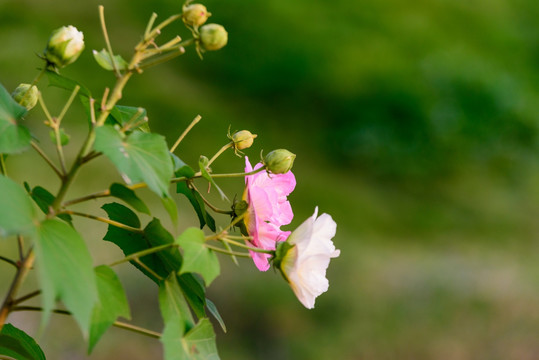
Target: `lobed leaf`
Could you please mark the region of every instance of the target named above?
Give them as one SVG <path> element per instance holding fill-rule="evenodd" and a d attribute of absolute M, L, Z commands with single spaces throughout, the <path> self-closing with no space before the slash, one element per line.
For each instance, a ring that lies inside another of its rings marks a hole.
<path fill-rule="evenodd" d="M 181 246 L 184 251 L 184 260 L 180 270 L 180 274 L 192 272 L 199 273 L 205 281 L 207 286 L 219 275 L 220 271 L 219 261 L 215 253 L 204 245 L 206 240 L 204 234 L 200 229 L 194 228 L 187 228 L 175 241 Z"/>
<path fill-rule="evenodd" d="M 176 281 L 175 277 L 171 276 L 164 281 L 160 287 L 159 296 L 160 308 L 165 325 L 161 339 L 164 349 L 164 360 L 219 360 L 216 347 L 214 330 L 208 318 L 201 318 L 195 327 L 184 299 L 179 285 Z"/>
<path fill-rule="evenodd" d="M 111 126 L 106 125 L 96 129 L 95 150 L 104 153 L 113 163 L 122 175 L 125 181 L 129 184 L 141 182 L 145 182 L 149 188 L 163 198 L 168 195 L 169 182 L 173 174 L 173 168 L 167 145 L 164 138 L 160 135 L 138 131 L 134 131 L 130 134 L 126 136 L 118 130 Z"/>
<path fill-rule="evenodd" d="M 131 232 L 114 226 L 109 226 L 108 230 L 103 240 L 112 242 L 121 248 L 126 256 L 144 250 L 161 245 L 174 243 L 174 239 L 170 233 L 163 227 L 158 219 L 153 219 L 144 229 L 144 234 Z M 162 278 L 167 278 L 171 272 L 177 274 L 181 266 L 183 259 L 177 248 L 172 248 L 165 250 L 142 257 L 140 260 L 154 272 Z M 183 274 L 177 275 L 177 279 L 186 298 L 195 313 L 197 317 L 205 317 L 205 290 L 203 284 L 192 274 Z M 136 228 L 140 227 L 140 221 L 134 212 L 121 204 L 112 203 L 107 204 L 102 207 L 107 213 L 110 219 Z M 158 284 L 160 280 L 135 262 L 130 262 L 147 276 Z"/>

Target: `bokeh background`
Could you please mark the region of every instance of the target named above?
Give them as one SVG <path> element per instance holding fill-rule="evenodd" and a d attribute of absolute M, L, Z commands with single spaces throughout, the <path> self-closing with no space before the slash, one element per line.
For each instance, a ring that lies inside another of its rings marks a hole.
<path fill-rule="evenodd" d="M 202 62 L 190 47 L 186 55 L 131 79 L 121 104 L 146 107 L 152 129 L 165 135 L 170 145 L 197 113 L 204 117 L 181 145 L 178 154 L 188 163 L 196 164 L 199 154 L 210 156 L 225 142 L 227 129 L 248 129 L 260 136 L 248 155 L 255 161 L 261 149 L 287 148 L 298 155 L 294 169 L 299 184 L 290 198 L 296 215 L 291 230 L 311 214 L 316 205 L 339 223 L 335 243 L 342 253 L 329 267 L 330 291 L 318 298 L 314 311 L 304 309 L 277 272 L 259 273 L 248 260 L 239 267 L 222 257 L 222 274 L 209 289 L 210 297 L 221 310 L 229 332 L 216 331 L 222 359 L 460 359 L 539 359 L 539 168 L 537 159 L 539 127 L 539 4 L 534 0 L 414 1 L 206 0 L 213 22 L 222 23 L 229 32 L 229 45 L 220 52 L 206 54 Z M 21 82 L 30 82 L 41 63 L 35 54 L 41 52 L 52 29 L 71 24 L 84 31 L 87 48 L 77 63 L 61 72 L 87 85 L 97 95 L 114 82 L 113 76 L 96 66 L 90 50 L 103 48 L 96 1 L 0 0 L 0 82 L 11 91 Z M 85 355 L 85 345 L 72 319 L 55 316 L 45 331 L 38 333 L 38 314 L 14 314 L 10 320 L 37 337 L 49 359 L 159 359 L 162 353 L 158 341 L 112 328 L 90 355 Z M 181 9 L 180 1 L 103 1 L 113 48 L 127 58 L 143 31 L 150 14 L 155 11 L 161 20 Z M 129 296 L 135 323 L 160 331 L 155 287 L 127 265 L 118 269 Z M 30 153 L 7 159 L 13 177 L 56 190 L 55 176 Z M 119 176 L 102 158 L 80 175 L 71 196 L 101 189 Z M 76 226 L 82 230 L 99 264 L 119 258 L 121 252 L 100 240 L 106 229 L 77 218 Z M 74 152 L 87 127 L 76 106 L 64 124 L 73 137 L 70 147 Z M 69 94 L 49 87 L 44 79 L 41 89 L 53 113 L 58 113 Z M 178 196 L 180 225 L 167 224 L 175 235 L 196 220 L 186 201 Z M 241 170 L 243 161 L 228 152 L 214 164 L 215 172 Z M 42 112 L 37 108 L 26 121 L 36 136 L 46 142 Z M 242 194 L 241 180 L 221 181 L 228 193 Z M 188 37 L 188 31 L 179 24 L 163 34 L 163 41 L 177 34 Z M 151 194 L 142 192 L 157 214 L 165 214 Z M 0 278 L 9 279 L 11 268 L 0 263 Z M 0 247 L 5 254 L 15 253 L 14 246 L 5 241 Z M 104 215 L 97 202 L 87 205 L 92 213 Z"/>

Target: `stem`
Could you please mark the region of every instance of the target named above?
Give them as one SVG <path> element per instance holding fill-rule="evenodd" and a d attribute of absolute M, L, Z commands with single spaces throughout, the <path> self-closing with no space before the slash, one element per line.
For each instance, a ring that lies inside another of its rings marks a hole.
<path fill-rule="evenodd" d="M 0 260 L 10 264 L 14 266 L 17 270 L 19 268 L 18 263 L 8 258 L 1 255 L 0 256 Z"/>
<path fill-rule="evenodd" d="M 17 236 L 17 241 L 19 256 L 19 260 L 22 262 L 24 259 L 24 240 L 22 236 L 20 235 Z"/>
<path fill-rule="evenodd" d="M 131 261 L 135 261 L 135 259 L 149 255 L 169 248 L 178 246 L 177 244 L 173 243 L 169 244 L 166 244 L 154 247 L 134 253 L 108 265 L 110 267 Z"/>
<path fill-rule="evenodd" d="M 111 325 L 120 328 L 141 334 L 156 338 L 160 338 L 162 334 L 133 325 L 124 322 L 116 321 Z M 43 311 L 43 308 L 34 306 L 18 306 L 11 309 L 14 311 Z M 52 312 L 57 314 L 66 315 L 73 315 L 68 311 L 60 309 L 53 309 Z"/>
<path fill-rule="evenodd" d="M 67 111 L 69 109 L 73 102 L 75 97 L 79 91 L 80 90 L 80 86 L 78 85 L 76 85 L 68 100 L 62 110 L 60 114 L 56 119 L 56 122 L 59 128 L 61 122 Z"/>
<path fill-rule="evenodd" d="M 185 49 L 183 47 L 177 46 L 177 51 L 167 55 L 162 56 L 157 58 L 153 61 L 146 62 L 141 65 L 139 69 L 146 69 L 153 66 L 169 61 L 185 53 Z"/>
<path fill-rule="evenodd" d="M 234 146 L 234 142 L 230 142 L 222 147 L 209 161 L 207 165 L 208 168 L 223 152 L 230 148 Z"/>
<path fill-rule="evenodd" d="M 138 258 L 134 258 L 136 259 L 132 260 L 144 269 L 153 276 L 158 279 L 162 281 L 164 279 L 160 276 L 149 267 L 145 264 Z"/>
<path fill-rule="evenodd" d="M 66 214 L 79 216 L 103 222 L 116 227 L 129 231 L 137 233 L 143 233 L 142 229 L 132 227 L 116 221 L 101 217 L 75 211 L 68 210 L 65 210 L 60 212 L 56 213 L 58 214 Z"/>
<path fill-rule="evenodd" d="M 218 247 L 213 246 L 206 244 L 205 245 L 206 247 L 214 251 L 228 255 L 232 256 L 245 257 L 251 257 L 250 254 L 230 251 L 225 250 Z"/>
<path fill-rule="evenodd" d="M 117 78 L 121 78 L 121 74 L 118 69 L 115 60 L 114 62 L 114 57 L 106 26 L 105 22 L 104 11 L 104 6 L 100 5 L 99 4 L 98 10 L 99 8 L 99 13 L 100 21 L 103 33 L 107 48 L 114 71 L 115 74 Z"/>
<path fill-rule="evenodd" d="M 127 330 L 158 339 L 161 338 L 162 334 L 160 333 L 145 329 L 145 328 L 140 327 L 130 324 L 118 321 L 113 322 L 113 326 Z"/>
<path fill-rule="evenodd" d="M 249 246 L 233 240 L 232 240 L 225 237 L 218 240 L 222 241 L 227 242 L 235 246 L 246 249 L 251 251 L 261 253 L 272 254 L 275 252 L 272 250 L 267 250 Z"/>
<path fill-rule="evenodd" d="M 20 297 L 16 299 L 11 303 L 14 305 L 16 305 L 32 298 L 37 296 L 41 294 L 41 290 L 37 290 L 35 291 L 30 293 L 24 296 Z"/>
<path fill-rule="evenodd" d="M 182 14 L 176 14 L 171 16 L 161 23 L 147 34 L 147 36 L 145 36 L 143 41 L 137 45 L 136 49 L 139 50 L 139 48 L 143 48 L 154 38 L 161 33 L 161 29 L 162 29 L 171 23 L 181 18 Z"/>
<path fill-rule="evenodd" d="M 150 32 L 156 19 L 158 15 L 154 12 L 151 16 L 144 33 L 144 38 L 150 37 L 149 36 Z"/>
<path fill-rule="evenodd" d="M 189 125 L 182 133 L 171 148 L 169 153 L 173 153 L 177 147 L 180 143 L 194 126 L 201 120 L 201 115 L 197 115 L 192 121 Z"/>
<path fill-rule="evenodd" d="M 105 190 L 70 200 L 62 204 L 62 207 L 64 207 L 72 205 L 90 200 L 110 196 L 110 189 Z M 265 169 L 263 167 L 246 173 L 239 173 L 217 174 L 212 174 L 212 178 L 230 178 L 247 176 L 255 174 Z M 170 183 L 173 184 L 179 182 L 202 177 L 201 173 L 199 172 L 190 178 L 184 177 L 171 178 Z M 132 190 L 140 189 L 148 187 L 146 183 L 137 183 L 126 187 Z"/>
<path fill-rule="evenodd" d="M 56 166 L 52 161 L 37 144 L 36 142 L 32 140 L 30 144 L 52 169 L 57 175 L 61 180 L 65 175 L 56 167 Z"/>
<path fill-rule="evenodd" d="M 22 283 L 28 272 L 31 268 L 35 259 L 33 249 L 30 249 L 27 255 L 21 263 L 13 280 L 9 290 L 0 309 L 0 330 L 1 330 L 6 320 L 8 315 L 12 309 L 14 300 L 17 293 Z"/>
<path fill-rule="evenodd" d="M 206 205 L 215 212 L 217 213 L 233 215 L 231 214 L 235 213 L 231 210 L 226 210 L 220 209 L 211 204 L 202 194 L 190 180 L 189 184 L 194 190 L 198 192 L 200 196 Z"/>
<path fill-rule="evenodd" d="M 3 175 L 7 176 L 7 168 L 5 164 L 4 154 L 0 154 L 0 171 Z"/>

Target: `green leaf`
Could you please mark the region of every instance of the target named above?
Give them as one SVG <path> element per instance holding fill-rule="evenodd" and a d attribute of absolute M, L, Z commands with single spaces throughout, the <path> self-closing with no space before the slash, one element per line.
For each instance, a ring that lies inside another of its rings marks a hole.
<path fill-rule="evenodd" d="M 29 130 L 25 127 L 17 123 L 27 113 L 27 109 L 16 102 L 2 85 L 0 83 L 0 153 L 8 154 L 11 153 L 18 153 L 24 150 L 30 146 L 31 138 Z"/>
<path fill-rule="evenodd" d="M 167 279 L 160 284 L 159 291 L 159 301 L 160 309 L 164 323 L 164 329 L 160 340 L 163 344 L 164 348 L 164 356 L 165 360 L 180 359 L 189 359 L 182 346 L 181 340 L 186 331 L 194 326 L 194 321 L 182 291 L 175 275 L 171 274 Z"/>
<path fill-rule="evenodd" d="M 167 196 L 168 197 L 165 197 L 161 198 L 161 200 L 174 225 L 176 225 L 178 216 L 177 207 L 175 202 L 172 198 Z"/>
<path fill-rule="evenodd" d="M 134 191 L 121 184 L 117 183 L 113 183 L 110 187 L 110 195 L 117 198 L 121 199 L 136 210 L 143 213 L 150 215 L 150 210 L 142 200 L 136 195 Z"/>
<path fill-rule="evenodd" d="M 10 235 L 16 235 L 18 234 L 32 236 L 36 234 L 36 226 L 34 222 L 36 217 L 35 209 L 29 195 L 25 191 L 22 187 L 4 175 L 0 175 L 0 237 L 4 237 Z"/>
<path fill-rule="evenodd" d="M 182 177 L 191 178 L 195 175 L 195 171 L 178 157 L 176 155 L 172 154 L 171 155 L 173 159 L 175 176 L 178 177 Z"/>
<path fill-rule="evenodd" d="M 202 318 L 196 326 L 187 333 L 182 340 L 182 342 L 189 355 L 189 359 L 198 360 L 219 360 L 219 356 L 217 352 L 216 341 L 216 336 L 210 321 L 208 318 Z"/>
<path fill-rule="evenodd" d="M 127 137 L 113 127 L 105 125 L 96 129 L 96 133 L 95 150 L 102 152 L 113 162 L 122 175 L 125 181 L 129 184 L 141 182 L 145 182 L 150 189 L 162 197 L 167 196 L 168 192 L 169 183 L 173 173 L 172 163 L 167 145 L 164 138 L 160 135 L 138 131 L 131 132 Z"/>
<path fill-rule="evenodd" d="M 150 130 L 147 119 L 147 113 L 146 109 L 138 107 L 132 107 L 128 106 L 116 105 L 112 110 L 109 117 L 107 121 L 112 118 L 113 121 L 112 124 L 118 124 L 122 127 L 128 123 L 133 124 L 140 124 L 134 127 L 137 129 L 139 129 L 144 132 L 149 132 Z"/>
<path fill-rule="evenodd" d="M 90 92 L 85 86 L 80 83 L 76 81 L 63 76 L 51 70 L 47 70 L 46 72 L 49 82 L 49 86 L 52 86 L 64 89 L 72 92 L 78 84 L 79 88 L 78 94 L 87 98 L 91 98 L 92 97 Z"/>
<path fill-rule="evenodd" d="M 37 186 L 28 192 L 35 202 L 45 215 L 49 213 L 49 207 L 51 206 L 55 199 L 54 195 L 42 187 Z M 61 214 L 57 217 L 69 223 L 72 227 L 72 219 L 71 215 L 67 214 Z"/>
<path fill-rule="evenodd" d="M 199 273 L 205 281 L 207 286 L 219 275 L 220 271 L 219 261 L 215 253 L 204 245 L 206 240 L 204 234 L 200 229 L 194 228 L 187 228 L 175 241 L 181 246 L 184 251 L 184 260 L 180 270 L 180 274 L 192 272 Z"/>
<path fill-rule="evenodd" d="M 49 219 L 42 222 L 38 229 L 39 233 L 35 243 L 38 274 L 41 283 L 44 313 L 43 312 L 44 323 L 46 323 L 56 300 L 61 300 L 77 321 L 83 333 L 86 334 L 89 327 L 93 308 L 98 299 L 96 282 L 90 254 L 82 237 L 71 227 L 65 223 L 55 219 Z"/>
<path fill-rule="evenodd" d="M 222 318 L 217 308 L 213 302 L 210 299 L 206 298 L 206 305 L 209 311 L 215 318 L 217 320 L 223 331 L 225 334 L 227 331 L 227 329 L 223 319 Z"/>
<path fill-rule="evenodd" d="M 0 333 L 0 355 L 6 355 L 18 360 L 45 360 L 45 355 L 34 339 L 21 330 L 10 324 L 5 324 Z"/>
<path fill-rule="evenodd" d="M 208 158 L 204 156 L 200 156 L 199 163 L 200 170 L 203 178 L 204 178 L 214 186 L 217 190 L 221 196 L 222 199 L 227 201 L 230 202 L 230 201 L 226 195 L 220 188 L 213 179 L 207 169 L 209 161 L 209 159 Z"/>
<path fill-rule="evenodd" d="M 135 233 L 112 226 L 109 226 L 107 233 L 103 239 L 112 242 L 121 248 L 126 256 L 131 254 L 137 252 L 161 245 L 174 243 L 174 239 L 170 233 L 163 227 L 158 219 L 154 219 L 148 224 L 144 230 L 144 234 Z M 140 258 L 141 261 L 161 277 L 165 278 L 171 273 L 177 273 L 181 267 L 182 261 L 182 257 L 177 248 L 172 248 Z M 187 300 L 198 318 L 205 316 L 205 290 L 203 284 L 192 274 L 177 275 L 177 279 Z M 125 206 L 115 203 L 107 204 L 102 207 L 107 213 L 110 219 L 120 222 L 133 227 L 140 227 L 140 222 L 135 213 Z M 155 282 L 160 283 L 158 279 L 134 262 L 131 263 Z"/>
<path fill-rule="evenodd" d="M 99 52 L 93 49 L 93 55 L 97 63 L 104 69 L 110 71 L 114 70 L 113 60 L 118 70 L 126 70 L 128 67 L 128 63 L 119 55 L 114 55 L 112 60 L 109 53 L 105 48 Z"/>
<path fill-rule="evenodd" d="M 95 268 L 99 301 L 96 305 L 93 310 L 90 332 L 88 353 L 90 353 L 97 342 L 105 332 L 116 320 L 119 316 L 130 319 L 130 314 L 129 305 L 123 287 L 114 271 L 109 266 L 100 266 Z"/>
<path fill-rule="evenodd" d="M 199 193 L 195 190 L 189 187 L 186 182 L 178 182 L 176 188 L 177 193 L 180 193 L 186 196 L 197 214 L 200 224 L 200 228 L 203 228 L 207 224 L 211 231 L 216 231 L 215 221 L 211 215 L 206 211 L 205 204 L 202 198 Z"/>

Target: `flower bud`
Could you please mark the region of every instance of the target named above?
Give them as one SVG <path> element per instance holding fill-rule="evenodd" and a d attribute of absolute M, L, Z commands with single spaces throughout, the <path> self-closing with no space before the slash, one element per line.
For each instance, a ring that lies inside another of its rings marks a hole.
<path fill-rule="evenodd" d="M 11 95 L 16 102 L 28 110 L 32 109 L 36 104 L 38 100 L 38 88 L 34 85 L 32 86 L 29 84 L 22 83 L 15 89 Z"/>
<path fill-rule="evenodd" d="M 227 44 L 228 40 L 228 34 L 224 27 L 218 24 L 208 24 L 200 27 L 200 41 L 204 49 L 212 51 L 221 49 Z"/>
<path fill-rule="evenodd" d="M 53 32 L 48 42 L 45 52 L 45 56 L 48 62 L 53 64 L 59 67 L 63 67 L 72 63 L 79 57 L 84 48 L 84 37 L 82 32 L 78 31 L 76 27 L 69 25 L 68 27 L 64 26 L 54 31 Z"/>
<path fill-rule="evenodd" d="M 182 19 L 184 23 L 190 26 L 200 26 L 204 24 L 211 15 L 207 10 L 205 6 L 201 4 L 191 4 L 183 7 Z"/>
<path fill-rule="evenodd" d="M 274 174 L 282 174 L 286 173 L 291 170 L 295 159 L 296 155 L 292 153 L 285 149 L 279 149 L 272 151 L 265 156 L 263 162 L 266 166 L 268 171 Z"/>
<path fill-rule="evenodd" d="M 246 149 L 252 146 L 254 140 L 257 136 L 256 134 L 252 134 L 250 131 L 246 130 L 242 130 L 233 134 L 231 138 L 234 144 L 234 148 L 237 150 L 241 150 Z"/>

